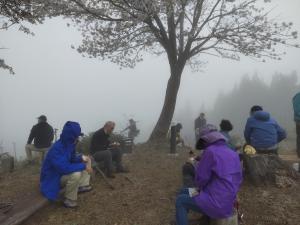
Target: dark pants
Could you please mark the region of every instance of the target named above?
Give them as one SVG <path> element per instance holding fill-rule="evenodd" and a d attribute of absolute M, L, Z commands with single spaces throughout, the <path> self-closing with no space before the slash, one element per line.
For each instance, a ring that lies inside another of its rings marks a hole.
<path fill-rule="evenodd" d="M 93 156 L 96 162 L 104 162 L 104 167 L 106 174 L 112 174 L 113 168 L 113 164 L 114 162 L 116 166 L 116 170 L 119 171 L 123 170 L 122 161 L 122 153 L 120 149 L 118 148 L 114 148 L 116 149 L 112 149 L 100 151 L 96 152 Z"/>
<path fill-rule="evenodd" d="M 200 207 L 196 204 L 195 200 L 191 197 L 189 195 L 188 189 L 182 189 L 177 197 L 176 202 L 176 225 L 188 225 L 188 212 L 191 210 L 196 212 L 201 213 L 201 211 Z"/>
<path fill-rule="evenodd" d="M 297 154 L 300 159 L 300 122 L 296 122 L 296 127 L 297 141 Z"/>
<path fill-rule="evenodd" d="M 195 170 L 194 166 L 190 163 L 185 163 L 182 168 L 183 184 L 183 186 L 188 188 L 189 187 L 195 187 L 194 178 L 195 180 Z"/>

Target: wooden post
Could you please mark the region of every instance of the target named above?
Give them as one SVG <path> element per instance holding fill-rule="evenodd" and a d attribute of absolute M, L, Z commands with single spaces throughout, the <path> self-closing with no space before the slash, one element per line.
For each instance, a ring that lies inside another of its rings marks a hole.
<path fill-rule="evenodd" d="M 176 152 L 176 126 L 171 126 L 171 130 L 170 133 L 171 131 L 170 144 L 170 152 L 171 154 L 175 154 Z"/>

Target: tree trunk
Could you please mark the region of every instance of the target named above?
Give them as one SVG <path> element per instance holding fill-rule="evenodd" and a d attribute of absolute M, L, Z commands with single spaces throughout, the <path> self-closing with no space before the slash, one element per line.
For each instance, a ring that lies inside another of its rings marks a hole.
<path fill-rule="evenodd" d="M 185 63 L 179 64 L 178 62 L 178 64 L 171 66 L 171 75 L 168 82 L 164 103 L 160 116 L 156 125 L 152 132 L 148 142 L 164 142 L 166 138 L 168 130 L 170 126 L 173 116 L 176 104 L 177 96 L 180 85 L 181 77 Z"/>
<path fill-rule="evenodd" d="M 244 163 L 246 171 L 245 170 L 246 175 L 250 180 L 250 182 L 257 186 L 257 185 L 268 184 L 274 185 L 279 187 L 283 187 L 292 185 L 295 179 L 299 179 L 297 173 L 289 164 L 285 162 L 276 155 L 255 154 L 257 155 L 244 155 Z"/>

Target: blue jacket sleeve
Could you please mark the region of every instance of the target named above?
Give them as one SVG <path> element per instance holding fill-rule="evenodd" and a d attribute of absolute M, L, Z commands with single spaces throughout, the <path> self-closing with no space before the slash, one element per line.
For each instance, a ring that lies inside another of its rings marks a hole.
<path fill-rule="evenodd" d="M 287 136 L 286 131 L 282 128 L 279 126 L 277 122 L 275 122 L 275 127 L 277 131 L 278 141 L 277 139 L 278 143 L 285 139 Z"/>
<path fill-rule="evenodd" d="M 66 175 L 71 173 L 76 172 L 82 171 L 86 169 L 86 165 L 83 163 L 72 163 L 68 161 L 66 157 L 63 157 L 63 155 L 57 154 L 53 154 L 51 158 L 51 162 L 54 167 L 57 171 L 63 175 Z"/>
<path fill-rule="evenodd" d="M 250 144 L 250 138 L 251 126 L 251 122 L 250 117 L 247 121 L 244 132 L 244 137 L 247 144 Z"/>
<path fill-rule="evenodd" d="M 207 184 L 211 177 L 213 169 L 214 159 L 212 152 L 208 151 L 205 150 L 201 158 L 201 159 L 196 166 L 196 171 L 195 182 L 197 187 L 201 190 Z"/>
<path fill-rule="evenodd" d="M 76 154 L 75 150 L 73 150 L 71 158 L 71 162 L 76 163 L 82 163 L 82 154 Z"/>

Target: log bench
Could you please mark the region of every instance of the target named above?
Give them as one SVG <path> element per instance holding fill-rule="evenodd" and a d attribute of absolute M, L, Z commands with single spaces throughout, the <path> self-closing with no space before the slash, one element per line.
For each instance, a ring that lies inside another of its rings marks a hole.
<path fill-rule="evenodd" d="M 17 225 L 22 223 L 37 211 L 42 208 L 46 206 L 49 202 L 47 199 L 42 196 L 38 190 L 35 192 L 25 196 L 13 205 L 13 207 L 6 213 L 4 213 L 0 214 L 0 225 Z"/>

